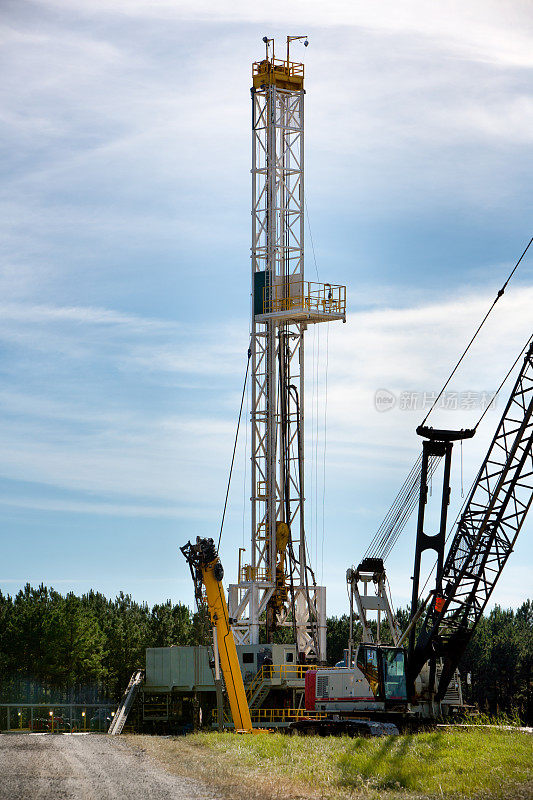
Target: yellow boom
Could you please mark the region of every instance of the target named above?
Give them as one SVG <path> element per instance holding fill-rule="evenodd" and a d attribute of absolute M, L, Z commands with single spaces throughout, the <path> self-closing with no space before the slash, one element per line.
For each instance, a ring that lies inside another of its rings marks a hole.
<path fill-rule="evenodd" d="M 237 732 L 254 733 L 234 639 L 229 620 L 229 616 L 222 582 L 224 571 L 212 539 L 203 539 L 198 536 L 196 544 L 188 543 L 181 550 L 189 564 L 193 578 L 197 603 L 202 604 L 205 599 L 202 592 L 202 584 L 204 588 L 210 618 L 216 633 L 216 639 L 220 661 L 235 729 Z"/>

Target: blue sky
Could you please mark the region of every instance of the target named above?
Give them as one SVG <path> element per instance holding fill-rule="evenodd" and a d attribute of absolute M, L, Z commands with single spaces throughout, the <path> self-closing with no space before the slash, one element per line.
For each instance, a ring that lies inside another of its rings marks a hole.
<path fill-rule="evenodd" d="M 328 589 L 328 613 L 345 612 L 344 570 L 360 558 L 418 453 L 420 410 L 376 411 L 374 393 L 385 388 L 399 398 L 438 390 L 465 342 L 531 235 L 532 56 L 528 2 L 339 2 L 251 3 L 165 0 L 21 0 L 4 3 L 0 21 L 3 44 L 1 97 L 2 145 L 0 316 L 0 515 L 3 546 L 0 589 L 12 593 L 28 581 L 80 592 L 92 587 L 112 596 L 122 590 L 151 603 L 169 598 L 193 604 L 190 580 L 177 547 L 193 536 L 217 534 L 247 351 L 250 253 L 250 68 L 263 53 L 262 36 L 309 35 L 310 48 L 293 48 L 306 62 L 306 193 L 319 279 L 348 285 L 349 321 L 308 333 L 307 442 L 308 532 L 313 560 Z M 492 391 L 532 331 L 533 259 L 527 258 L 452 387 L 458 393 Z M 235 579 L 238 546 L 249 541 L 249 434 L 244 426 L 221 553 L 229 580 Z M 515 606 L 531 594 L 532 520 L 527 522 L 493 600 Z M 389 559 L 389 575 L 396 603 L 405 604 L 409 594 L 413 541 L 412 523 Z M 469 485 L 499 419 L 497 403 L 475 440 L 464 446 L 464 485 Z M 470 425 L 477 410 L 444 411 L 434 420 L 450 427 Z M 455 454 L 451 519 L 460 503 L 459 452 Z M 308 235 L 305 273 L 310 280 L 317 274 Z"/>

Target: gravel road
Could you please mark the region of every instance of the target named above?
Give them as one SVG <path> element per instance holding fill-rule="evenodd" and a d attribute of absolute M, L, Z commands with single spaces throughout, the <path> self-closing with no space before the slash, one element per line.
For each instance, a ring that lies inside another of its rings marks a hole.
<path fill-rule="evenodd" d="M 100 735 L 0 734 L 0 800 L 128 800 L 217 800 L 217 796 L 206 786 L 195 781 L 168 773 L 141 750 L 130 746 L 122 739 Z"/>

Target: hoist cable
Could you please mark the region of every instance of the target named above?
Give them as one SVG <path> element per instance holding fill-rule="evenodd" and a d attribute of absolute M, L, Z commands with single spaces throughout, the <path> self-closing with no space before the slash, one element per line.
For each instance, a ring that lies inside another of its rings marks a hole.
<path fill-rule="evenodd" d="M 320 371 L 320 327 L 317 330 L 317 349 L 316 372 L 316 384 L 317 388 L 316 397 L 315 417 L 316 425 L 315 450 L 315 473 L 314 490 L 315 522 L 314 527 L 315 533 L 315 565 L 317 570 L 319 561 L 318 556 L 319 527 L 318 524 L 318 486 L 319 464 L 319 450 L 320 428 Z"/>
<path fill-rule="evenodd" d="M 528 347 L 533 340 L 533 335 L 531 335 L 523 348 L 501 382 L 497 389 L 475 426 L 474 430 L 476 430 L 486 414 L 492 405 L 503 386 L 521 358 Z"/>
<path fill-rule="evenodd" d="M 246 389 L 252 350 L 251 345 L 248 349 L 248 355 L 246 368 L 243 388 L 242 392 L 238 419 L 234 443 L 233 451 L 230 468 L 222 517 L 217 547 L 217 551 L 219 550 L 223 529 L 227 507 L 231 483 L 233 469 L 238 441 L 240 425 Z"/>
<path fill-rule="evenodd" d="M 324 421 L 324 439 L 323 462 L 322 498 L 322 526 L 321 549 L 321 581 L 323 584 L 324 576 L 324 552 L 325 530 L 325 503 L 326 481 L 326 461 L 327 439 L 327 421 L 328 399 L 328 376 L 329 354 L 329 324 L 327 324 L 326 333 L 326 354 L 325 377 Z M 317 570 L 318 572 L 318 563 Z"/>
<path fill-rule="evenodd" d="M 246 498 L 247 476 L 248 454 L 248 435 L 249 413 L 249 388 L 246 383 L 246 408 L 247 412 L 246 416 L 245 431 L 244 458 L 244 469 L 243 492 L 243 502 L 242 525 L 242 544 L 243 550 L 245 545 L 246 510 Z"/>
<path fill-rule="evenodd" d="M 401 511 L 406 505 L 412 484 L 416 480 L 416 476 L 420 470 L 421 457 L 419 457 L 387 513 L 376 534 L 365 554 L 365 557 L 379 557 L 385 548 L 388 540 L 389 533 L 393 529 Z"/>
<path fill-rule="evenodd" d="M 406 479 L 369 546 L 364 556 L 366 558 L 380 558 L 385 561 L 398 540 L 419 499 L 421 473 L 422 455 L 419 455 Z M 441 460 L 440 456 L 432 456 L 429 461 L 428 468 L 428 478 L 432 476 Z"/>
<path fill-rule="evenodd" d="M 320 282 L 318 267 L 315 251 L 314 242 L 312 234 L 308 208 L 307 203 L 305 196 L 304 197 L 304 202 L 308 228 L 311 244 L 312 250 L 315 269 L 317 276 L 317 281 Z"/>
<path fill-rule="evenodd" d="M 364 557 L 373 557 L 377 555 L 386 542 L 387 536 L 387 531 L 394 525 L 394 521 L 398 512 L 405 504 L 409 492 L 409 488 L 416 479 L 416 475 L 420 473 L 420 468 L 422 457 L 419 456 L 392 504 L 378 530 L 371 542 L 366 552 Z"/>
<path fill-rule="evenodd" d="M 500 298 L 504 293 L 507 286 L 524 257 L 533 241 L 533 237 L 531 237 L 526 247 L 510 273 L 502 287 L 498 292 L 492 304 L 470 340 L 468 344 L 435 400 L 434 401 L 422 423 L 423 426 L 447 387 L 469 350 L 474 341 Z"/>
<path fill-rule="evenodd" d="M 414 485 L 404 510 L 390 534 L 388 542 L 382 557 L 385 562 L 391 551 L 395 545 L 404 529 L 412 513 L 419 502 L 420 484 L 420 476 Z M 441 456 L 431 456 L 428 465 L 428 477 L 431 479 L 441 460 Z"/>

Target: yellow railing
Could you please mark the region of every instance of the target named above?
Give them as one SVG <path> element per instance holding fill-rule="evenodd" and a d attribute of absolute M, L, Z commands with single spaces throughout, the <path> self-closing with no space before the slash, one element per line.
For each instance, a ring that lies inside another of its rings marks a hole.
<path fill-rule="evenodd" d="M 265 670 L 270 670 L 271 677 L 278 678 L 289 678 L 304 679 L 306 672 L 310 669 L 316 669 L 316 665 L 288 664 L 284 664 L 280 665 L 264 666 L 261 668 Z"/>
<path fill-rule="evenodd" d="M 267 481 L 258 481 L 257 486 L 256 499 L 261 499 L 265 500 L 268 499 L 268 494 Z"/>
<path fill-rule="evenodd" d="M 295 720 L 305 718 L 309 716 L 310 712 L 305 709 L 284 708 L 278 709 L 251 709 L 252 722 L 281 722 Z M 324 718 L 328 715 L 320 711 L 317 713 L 313 712 L 313 718 Z"/>
<path fill-rule="evenodd" d="M 266 581 L 271 581 L 271 572 L 269 569 L 265 568 L 252 567 L 251 565 L 245 565 L 241 567 L 239 578 L 239 582 L 245 582 L 254 580 L 259 581 L 263 580 Z"/>
<path fill-rule="evenodd" d="M 253 76 L 260 75 L 271 72 L 281 72 L 292 78 L 295 77 L 304 77 L 304 64 L 285 60 L 285 59 L 272 58 L 252 63 L 252 72 Z"/>
<path fill-rule="evenodd" d="M 231 723 L 232 721 L 231 715 L 228 710 L 224 707 L 223 716 L 223 721 L 227 723 Z M 214 723 L 218 723 L 218 709 L 213 707 L 212 712 L 212 719 Z"/>
<path fill-rule="evenodd" d="M 246 689 L 247 698 L 249 701 L 261 683 L 266 681 L 277 680 L 297 679 L 304 680 L 306 672 L 310 669 L 316 669 L 316 665 L 284 664 L 279 665 L 272 665 L 262 666 Z"/>
<path fill-rule="evenodd" d="M 264 680 L 263 673 L 264 667 L 262 667 L 256 674 L 246 689 L 246 694 L 248 702 L 259 685 Z"/>
<path fill-rule="evenodd" d="M 287 311 L 317 312 L 321 314 L 346 314 L 346 290 L 345 286 L 302 281 L 290 281 L 288 285 L 284 283 L 276 283 L 272 286 L 263 288 L 263 313 L 277 313 Z"/>
<path fill-rule="evenodd" d="M 308 717 L 311 714 L 306 709 L 284 708 L 262 708 L 258 709 L 251 709 L 250 712 L 253 723 L 261 723 L 265 724 L 281 722 L 287 722 Z M 327 714 L 323 712 L 312 712 L 313 719 L 321 719 L 327 717 Z M 223 717 L 225 722 L 231 723 L 231 718 L 225 709 Z M 217 723 L 217 709 L 213 709 L 213 721 Z"/>

